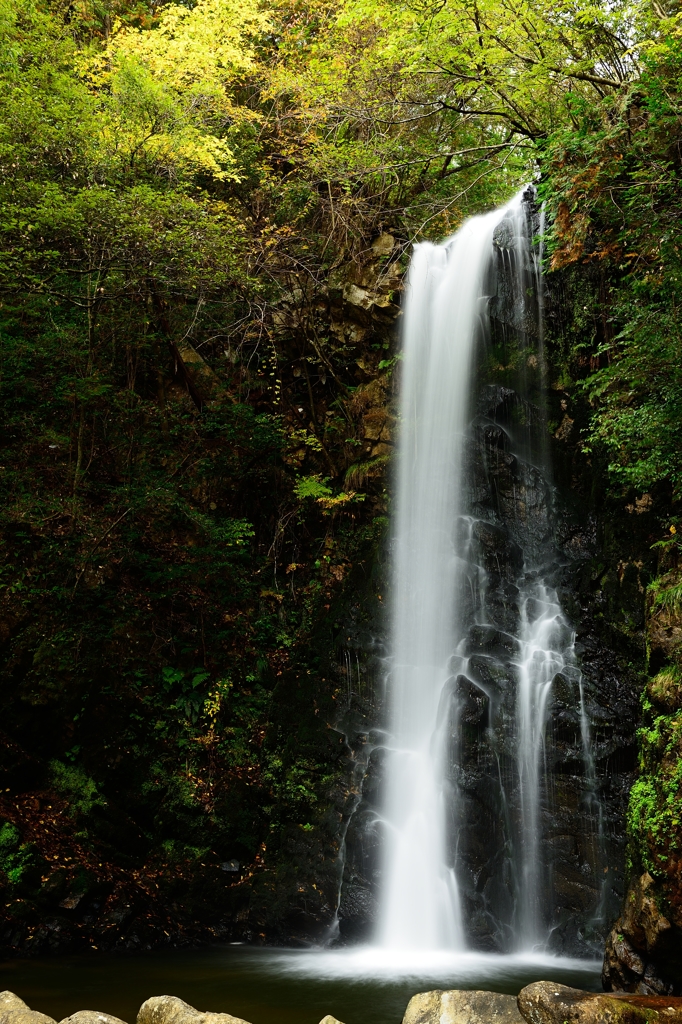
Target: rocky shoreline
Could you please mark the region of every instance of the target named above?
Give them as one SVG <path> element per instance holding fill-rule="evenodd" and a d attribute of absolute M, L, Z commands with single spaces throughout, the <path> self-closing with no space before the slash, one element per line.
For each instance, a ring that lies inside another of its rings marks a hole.
<path fill-rule="evenodd" d="M 592 993 L 547 981 L 539 981 L 523 988 L 517 997 L 488 991 L 436 990 L 415 994 L 408 1004 L 401 1024 L 682 1024 L 682 997 L 642 995 L 627 993 Z M 174 995 L 151 996 L 140 1007 L 135 1024 L 250 1024 L 227 1012 L 200 1011 Z M 10 991 L 0 992 L 0 1024 L 58 1024 L 52 1017 L 32 1009 L 17 995 Z M 128 1024 L 115 1016 L 95 1010 L 81 1010 L 63 1019 L 59 1024 Z M 331 1015 L 326 1015 L 319 1024 L 343 1024 Z"/>

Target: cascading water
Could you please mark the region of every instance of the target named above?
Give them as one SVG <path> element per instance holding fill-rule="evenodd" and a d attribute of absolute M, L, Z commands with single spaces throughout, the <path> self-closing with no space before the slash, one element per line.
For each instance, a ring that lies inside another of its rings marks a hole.
<path fill-rule="evenodd" d="M 392 664 L 388 687 L 391 741 L 386 770 L 385 848 L 377 939 L 384 949 L 463 949 L 472 943 L 504 951 L 544 947 L 556 921 L 546 896 L 551 886 L 551 865 L 545 848 L 543 814 L 552 800 L 547 736 L 554 686 L 574 699 L 577 755 L 583 759 L 592 800 L 596 783 L 574 640 L 551 577 L 551 489 L 543 407 L 528 401 L 534 387 L 545 388 L 538 255 L 533 249 L 527 204 L 520 193 L 506 208 L 470 220 L 444 245 L 418 244 L 409 271 L 405 314 L 392 611 Z M 493 316 L 514 334 L 516 347 L 507 360 L 516 388 L 482 385 L 478 367 L 489 343 Z"/>
<path fill-rule="evenodd" d="M 541 852 L 541 832 L 539 818 L 545 773 L 545 730 L 552 683 L 558 674 L 572 671 L 572 640 L 556 594 L 542 579 L 536 580 L 531 577 L 521 589 L 520 658 L 516 666 L 518 675 L 517 708 L 517 763 L 520 816 L 518 864 L 519 868 L 518 889 L 521 897 L 517 918 L 517 936 L 520 947 L 535 946 L 544 940 L 541 906 L 543 862 Z"/>
<path fill-rule="evenodd" d="M 443 729 L 439 727 L 439 705 L 456 641 L 456 602 L 459 565 L 454 532 L 461 505 L 462 446 L 468 418 L 472 352 L 479 327 L 482 288 L 498 213 L 470 220 L 452 240 L 441 247 L 427 243 L 417 246 L 410 270 L 405 325 L 402 388 L 402 429 L 398 484 L 393 612 L 392 728 L 395 744 L 388 769 L 389 789 L 386 811 L 388 829 L 386 879 L 379 941 L 386 946 L 426 949 L 459 946 L 463 941 L 456 879 L 452 866 L 447 864 L 443 786 Z"/>

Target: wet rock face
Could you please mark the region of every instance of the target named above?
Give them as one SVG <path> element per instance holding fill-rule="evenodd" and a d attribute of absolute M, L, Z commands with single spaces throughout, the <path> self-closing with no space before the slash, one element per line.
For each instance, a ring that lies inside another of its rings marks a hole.
<path fill-rule="evenodd" d="M 650 594 L 647 604 L 647 635 L 649 650 L 649 669 L 653 674 L 666 664 L 682 664 L 682 615 L 679 605 L 668 606 L 655 604 L 655 595 Z M 658 585 L 661 591 L 674 587 L 680 583 L 680 570 L 676 568 L 659 578 Z M 677 708 L 682 707 L 682 702 L 678 699 Z"/>
<path fill-rule="evenodd" d="M 354 666 L 349 655 L 345 667 L 348 684 L 348 705 L 336 726 L 344 738 L 352 771 L 340 825 L 338 868 L 339 897 L 334 930 L 327 937 L 346 943 L 366 942 L 371 939 L 378 917 L 382 842 L 381 819 L 384 746 L 385 733 L 376 727 L 381 718 L 381 706 L 376 696 L 382 691 L 385 649 L 376 639 L 377 634 L 370 635 L 356 625 L 349 640 L 357 645 L 357 653 L 364 650 L 365 658 L 358 657 Z"/>
<path fill-rule="evenodd" d="M 513 388 L 484 384 L 479 392 L 471 438 L 467 447 L 469 564 L 460 615 L 469 624 L 458 650 L 466 670 L 452 681 L 450 779 L 452 790 L 451 835 L 470 943 L 478 948 L 504 951 L 515 947 L 521 926 L 523 835 L 519 765 L 518 691 L 523 620 L 538 619 L 543 601 L 553 600 L 564 619 L 563 634 L 554 640 L 566 659 L 566 667 L 552 676 L 543 744 L 537 828 L 540 856 L 537 923 L 555 951 L 575 955 L 596 953 L 617 911 L 623 887 L 623 833 L 638 704 L 635 674 L 623 680 L 619 652 L 608 647 L 595 624 L 594 595 L 580 592 L 581 571 L 594 559 L 596 546 L 584 517 L 567 515 L 566 498 L 552 486 L 549 470 L 542 467 L 542 416 Z M 584 728 L 590 732 L 591 758 L 586 757 Z M 603 827 L 610 820 L 624 823 L 617 829 Z M 570 658 L 573 631 L 577 642 Z"/>

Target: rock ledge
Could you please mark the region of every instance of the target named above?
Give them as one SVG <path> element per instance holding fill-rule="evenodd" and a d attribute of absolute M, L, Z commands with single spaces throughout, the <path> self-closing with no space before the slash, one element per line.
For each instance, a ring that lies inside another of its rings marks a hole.
<path fill-rule="evenodd" d="M 542 981 L 528 986 L 521 991 L 518 997 L 518 1008 L 528 1024 L 682 1024 L 682 998 L 667 996 L 614 993 L 598 994 L 576 989 L 550 982 Z"/>

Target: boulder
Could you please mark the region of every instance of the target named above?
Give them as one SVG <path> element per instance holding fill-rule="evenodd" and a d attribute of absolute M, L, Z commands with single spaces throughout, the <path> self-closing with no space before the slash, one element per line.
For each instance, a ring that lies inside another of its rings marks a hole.
<path fill-rule="evenodd" d="M 18 1007 L 7 1009 L 0 1009 L 0 1024 L 57 1024 L 52 1018 L 38 1011 L 31 1010 L 24 1003 L 23 1007 Z"/>
<path fill-rule="evenodd" d="M 247 1024 L 249 1023 L 228 1013 L 208 1012 L 199 1011 L 179 998 L 174 996 L 163 995 L 149 998 L 142 1004 L 137 1017 L 137 1024 Z"/>
<path fill-rule="evenodd" d="M 523 989 L 518 996 L 518 1007 L 528 1024 L 682 1024 L 682 998 L 678 997 L 622 993 L 596 994 L 545 981 L 532 984 Z"/>
<path fill-rule="evenodd" d="M 127 1024 L 120 1019 L 112 1015 L 103 1012 L 91 1010 L 81 1010 L 63 1019 L 59 1024 Z"/>
<path fill-rule="evenodd" d="M 9 990 L 0 992 L 0 1024 L 55 1024 L 54 1020 L 48 1016 L 37 1011 L 31 1010 L 25 1002 Z"/>
<path fill-rule="evenodd" d="M 436 990 L 417 994 L 410 1000 L 402 1024 L 524 1024 L 515 997 L 487 991 Z"/>
<path fill-rule="evenodd" d="M 9 1010 L 19 1009 L 28 1010 L 29 1008 L 23 1000 L 11 991 L 6 990 L 1 992 L 0 993 L 0 1016 Z"/>
<path fill-rule="evenodd" d="M 336 1018 L 331 1015 L 326 1015 L 320 1022 L 320 1024 L 342 1024 Z"/>

